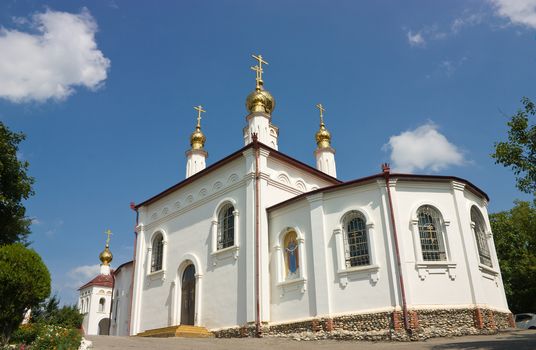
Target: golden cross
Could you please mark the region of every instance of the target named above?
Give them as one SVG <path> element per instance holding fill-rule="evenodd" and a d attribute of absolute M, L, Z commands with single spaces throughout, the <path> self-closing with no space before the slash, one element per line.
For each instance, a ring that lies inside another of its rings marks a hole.
<path fill-rule="evenodd" d="M 107 236 L 106 244 L 107 246 L 109 245 L 110 237 L 112 234 L 111 230 L 109 229 L 108 228 L 105 232 L 105 233 Z"/>
<path fill-rule="evenodd" d="M 204 108 L 200 105 L 196 107 L 193 108 L 198 111 L 197 122 L 197 127 L 200 128 L 201 114 L 202 113 L 206 112 L 207 111 L 202 109 Z"/>
<path fill-rule="evenodd" d="M 321 125 L 325 124 L 324 123 L 323 118 L 323 112 L 325 112 L 326 111 L 322 104 L 320 103 L 315 106 L 319 109 L 320 113 L 320 117 Z"/>
<path fill-rule="evenodd" d="M 258 69 L 254 69 L 252 66 L 252 69 L 256 71 L 257 75 L 257 80 L 256 78 L 257 84 L 258 86 L 260 82 L 261 84 L 262 82 L 262 75 L 263 71 L 262 66 L 263 63 L 267 65 L 268 65 L 268 62 L 263 59 L 261 54 L 258 55 L 252 55 L 252 57 L 258 61 Z"/>

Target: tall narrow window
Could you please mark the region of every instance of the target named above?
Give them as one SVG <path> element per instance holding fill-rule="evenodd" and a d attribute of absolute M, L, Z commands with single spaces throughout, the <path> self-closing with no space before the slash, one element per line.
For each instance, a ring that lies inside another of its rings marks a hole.
<path fill-rule="evenodd" d="M 446 260 L 446 255 L 442 230 L 442 220 L 441 215 L 438 210 L 428 205 L 424 205 L 419 208 L 417 212 L 418 223 L 418 227 L 423 259 L 425 261 L 442 261 Z"/>
<path fill-rule="evenodd" d="M 105 308 L 105 298 L 100 298 L 99 303 L 99 312 L 104 312 Z"/>
<path fill-rule="evenodd" d="M 230 203 L 220 210 L 218 217 L 218 249 L 223 249 L 234 245 L 234 233 L 235 229 L 234 224 L 234 213 L 235 209 Z"/>
<path fill-rule="evenodd" d="M 346 231 L 344 236 L 345 240 L 345 245 L 346 267 L 350 267 L 368 265 L 370 264 L 369 246 L 367 230 L 366 224 L 366 220 L 362 213 L 356 211 L 352 211 L 346 215 L 344 222 L 345 229 Z"/>
<path fill-rule="evenodd" d="M 153 239 L 152 246 L 152 255 L 151 268 L 151 272 L 159 271 L 162 270 L 163 258 L 163 237 L 161 233 L 160 233 L 156 235 L 157 236 Z"/>
<path fill-rule="evenodd" d="M 477 244 L 478 251 L 479 255 L 480 263 L 487 266 L 492 267 L 491 256 L 487 237 L 485 227 L 486 227 L 484 219 L 481 213 L 476 206 L 471 206 L 471 220 L 474 226 L 474 232 Z"/>
<path fill-rule="evenodd" d="M 283 242 L 284 250 L 285 269 L 286 273 L 286 279 L 293 279 L 299 277 L 299 253 L 297 235 L 295 231 L 291 231 L 286 234 Z"/>

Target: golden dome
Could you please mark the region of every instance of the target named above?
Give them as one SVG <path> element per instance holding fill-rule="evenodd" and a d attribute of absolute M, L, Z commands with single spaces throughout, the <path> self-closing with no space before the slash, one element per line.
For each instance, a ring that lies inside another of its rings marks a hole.
<path fill-rule="evenodd" d="M 331 136 L 329 132 L 325 127 L 324 123 L 320 123 L 320 128 L 317 132 L 315 136 L 318 147 L 319 148 L 327 148 L 331 147 L 330 144 L 331 140 Z"/>
<path fill-rule="evenodd" d="M 110 263 L 113 259 L 113 255 L 110 250 L 108 245 L 106 245 L 105 249 L 99 254 L 99 258 L 101 261 L 103 265 L 109 265 Z"/>
<path fill-rule="evenodd" d="M 274 110 L 275 106 L 275 101 L 272 95 L 268 91 L 263 89 L 261 84 L 253 92 L 249 94 L 246 100 L 246 107 L 250 113 L 257 112 L 264 112 L 270 114 Z"/>
<path fill-rule="evenodd" d="M 202 132 L 200 126 L 196 126 L 196 127 L 195 131 L 191 134 L 190 139 L 190 144 L 192 149 L 203 149 L 206 139 L 205 135 Z"/>

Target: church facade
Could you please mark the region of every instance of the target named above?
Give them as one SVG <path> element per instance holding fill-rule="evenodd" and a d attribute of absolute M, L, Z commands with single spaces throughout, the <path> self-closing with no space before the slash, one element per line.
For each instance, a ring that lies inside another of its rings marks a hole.
<path fill-rule="evenodd" d="M 278 128 L 271 122 L 275 100 L 264 87 L 262 76 L 264 59 L 256 55 L 256 89 L 246 98 L 247 124 L 243 131 L 244 147 L 206 168 L 205 137 L 201 130 L 201 106 L 197 107 L 198 121 L 190 140 L 191 148 L 187 153 L 186 179 L 149 199 L 133 206 L 137 214 L 134 261 L 115 276 L 110 331 L 114 335 L 148 334 L 177 325 L 203 326 L 220 337 L 291 334 L 295 332 L 324 332 L 326 337 L 378 339 L 415 339 L 432 336 L 482 333 L 512 326 L 487 212 L 488 195 L 470 182 L 456 177 L 403 174 L 392 173 L 386 163 L 378 174 L 344 183 L 336 177 L 335 152 L 323 119 L 324 108 L 320 105 L 320 127 L 316 135 L 316 169 L 278 151 Z"/>

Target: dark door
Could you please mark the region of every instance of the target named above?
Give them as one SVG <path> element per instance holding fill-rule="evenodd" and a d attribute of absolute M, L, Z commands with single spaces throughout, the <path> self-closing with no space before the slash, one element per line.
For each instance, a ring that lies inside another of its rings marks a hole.
<path fill-rule="evenodd" d="M 195 288 L 196 284 L 195 275 L 195 269 L 194 265 L 189 265 L 185 270 L 182 277 L 182 286 L 181 309 L 181 324 L 186 325 L 194 325 L 195 305 Z"/>

